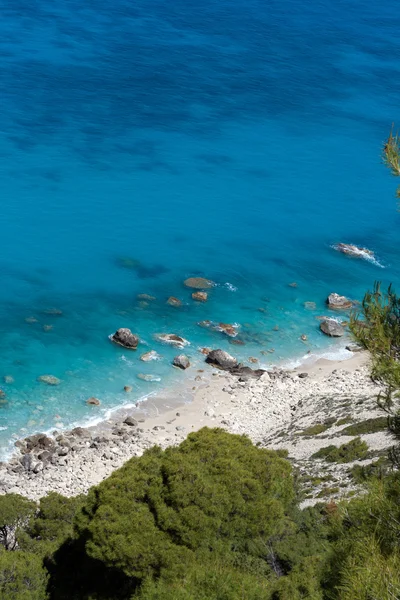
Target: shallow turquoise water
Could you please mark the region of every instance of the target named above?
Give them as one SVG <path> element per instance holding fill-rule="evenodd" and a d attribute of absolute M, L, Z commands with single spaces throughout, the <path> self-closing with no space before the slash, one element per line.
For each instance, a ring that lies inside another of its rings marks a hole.
<path fill-rule="evenodd" d="M 256 355 L 264 366 L 341 347 L 319 334 L 317 316 L 326 313 L 325 298 L 332 290 L 357 298 L 377 279 L 396 284 L 400 281 L 398 242 L 400 225 L 394 198 L 395 182 L 380 163 L 380 148 L 399 107 L 398 12 L 394 1 L 374 7 L 328 0 L 303 6 L 293 0 L 278 2 L 178 2 L 130 3 L 119 0 L 108 3 L 5 2 L 0 26 L 2 110 L 0 114 L 2 281 L 0 292 L 1 363 L 0 376 L 11 375 L 15 383 L 2 385 L 8 401 L 0 407 L 0 446 L 5 450 L 12 435 L 84 421 L 128 400 L 122 386 L 134 385 L 130 401 L 186 377 L 169 366 L 176 351 L 157 345 L 151 336 L 158 332 L 176 332 L 189 339 L 192 362 L 202 362 L 198 346 L 224 347 L 242 359 Z M 120 326 L 130 327 L 142 340 L 165 356 L 162 362 L 143 364 L 138 353 L 127 353 L 111 344 L 106 337 Z M 189 275 L 205 275 L 218 283 L 206 305 L 195 305 L 181 282 Z M 196 326 L 201 319 L 239 323 L 247 346 L 231 346 L 227 338 Z M 339 240 L 371 247 L 384 268 L 337 254 L 330 246 Z M 154 293 L 158 301 L 145 309 L 136 303 L 136 293 Z M 52 389 L 36 381 L 37 376 L 50 373 L 63 381 Z M 160 383 L 146 383 L 136 378 L 139 371 L 159 374 Z M 134 270 L 120 268 L 119 257 L 131 257 L 139 262 Z M 180 310 L 164 304 L 170 294 L 186 303 Z M 85 406 L 89 395 L 101 398 L 102 408 Z M 51 317 L 42 313 L 51 306 L 61 309 L 64 315 Z M 305 310 L 304 301 L 317 302 L 316 311 Z M 32 315 L 38 323 L 24 322 Z M 298 339 L 306 333 L 308 344 Z"/>

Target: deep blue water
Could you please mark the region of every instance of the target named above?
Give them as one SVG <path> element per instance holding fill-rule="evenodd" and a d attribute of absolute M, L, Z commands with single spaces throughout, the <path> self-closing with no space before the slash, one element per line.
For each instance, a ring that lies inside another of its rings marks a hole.
<path fill-rule="evenodd" d="M 130 401 L 185 377 L 169 366 L 175 351 L 156 345 L 151 336 L 160 331 L 181 333 L 191 341 L 189 352 L 194 363 L 202 361 L 198 346 L 223 347 L 245 359 L 252 355 L 266 365 L 324 350 L 332 343 L 319 333 L 316 315 L 325 314 L 324 299 L 333 290 L 359 299 L 375 279 L 400 283 L 399 245 L 400 221 L 394 198 L 396 183 L 381 163 L 380 152 L 392 122 L 399 118 L 400 13 L 394 0 L 378 4 L 347 0 L 300 1 L 202 0 L 83 2 L 4 0 L 0 9 L 1 95 L 0 125 L 1 273 L 0 301 L 1 357 L 0 377 L 12 375 L 14 384 L 1 384 L 8 397 L 0 407 L 0 447 L 6 448 L 11 436 L 81 421 L 128 400 L 122 386 L 134 385 Z M 248 345 L 233 347 L 221 334 L 208 332 L 195 324 L 202 319 L 240 323 Z M 205 275 L 218 283 L 206 305 L 194 305 L 181 281 L 189 275 Z M 337 254 L 330 245 L 341 240 L 371 247 L 385 268 Z M 146 342 L 137 353 L 128 353 L 108 342 L 107 336 L 120 326 L 128 326 Z M 138 355 L 153 347 L 165 356 L 162 362 L 144 365 Z M 144 308 L 135 301 L 136 293 L 154 293 L 158 302 Z M 53 389 L 35 381 L 42 374 L 53 374 L 63 381 Z M 161 375 L 160 383 L 145 383 L 135 377 L 140 371 Z M 188 303 L 181 310 L 164 305 L 170 294 Z M 133 271 L 120 267 L 121 256 L 139 261 Z M 87 397 L 100 397 L 102 408 L 85 406 Z M 51 306 L 63 310 L 63 316 L 49 316 L 42 312 Z M 314 311 L 304 309 L 305 300 L 318 304 Z M 25 323 L 25 317 L 37 317 L 38 323 Z M 276 351 L 266 356 L 259 353 L 272 348 Z M 306 333 L 308 345 L 298 338 Z"/>

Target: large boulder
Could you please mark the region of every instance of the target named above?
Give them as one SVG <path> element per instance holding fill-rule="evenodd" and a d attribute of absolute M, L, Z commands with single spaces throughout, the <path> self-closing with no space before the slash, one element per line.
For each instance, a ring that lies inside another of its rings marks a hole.
<path fill-rule="evenodd" d="M 190 362 L 188 357 L 186 355 L 182 354 L 177 356 L 173 358 L 173 364 L 174 366 L 184 370 L 188 368 L 190 366 Z"/>
<path fill-rule="evenodd" d="M 345 331 L 343 327 L 339 322 L 334 319 L 324 319 L 320 324 L 320 330 L 326 335 L 333 337 L 340 337 L 344 335 Z"/>
<path fill-rule="evenodd" d="M 353 304 L 351 300 L 344 296 L 340 296 L 339 294 L 335 293 L 331 293 L 327 299 L 327 303 L 329 308 L 337 310 L 346 310 L 352 308 Z"/>
<path fill-rule="evenodd" d="M 217 349 L 210 352 L 205 360 L 208 363 L 218 367 L 224 370 L 229 370 L 234 368 L 238 366 L 237 359 L 225 351 L 221 349 Z"/>
<path fill-rule="evenodd" d="M 184 283 L 185 286 L 190 288 L 203 290 L 201 289 L 207 289 L 211 288 L 215 285 L 212 281 L 205 278 L 199 277 L 192 277 L 185 280 Z"/>
<path fill-rule="evenodd" d="M 124 348 L 136 350 L 139 342 L 139 337 L 131 332 L 130 328 L 120 328 L 111 336 L 111 340 L 115 343 L 124 347 Z"/>
<path fill-rule="evenodd" d="M 181 348 L 185 346 L 190 344 L 187 340 L 175 334 L 170 334 L 166 333 L 168 334 L 156 334 L 154 338 L 160 342 L 171 345 L 175 347 Z"/>

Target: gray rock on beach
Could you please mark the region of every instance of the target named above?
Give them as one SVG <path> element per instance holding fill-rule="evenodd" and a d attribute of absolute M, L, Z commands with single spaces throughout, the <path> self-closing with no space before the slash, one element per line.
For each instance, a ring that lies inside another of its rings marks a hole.
<path fill-rule="evenodd" d="M 111 340 L 115 343 L 124 347 L 124 348 L 136 350 L 139 342 L 139 337 L 131 332 L 130 328 L 120 328 L 111 336 Z"/>
<path fill-rule="evenodd" d="M 340 296 L 339 294 L 335 293 L 331 293 L 327 299 L 327 303 L 329 308 L 339 310 L 346 310 L 352 308 L 353 302 L 348 298 L 344 296 Z"/>
<path fill-rule="evenodd" d="M 324 319 L 320 324 L 320 330 L 326 335 L 333 337 L 340 337 L 344 335 L 345 331 L 342 325 L 337 321 L 333 319 Z"/>
<path fill-rule="evenodd" d="M 174 366 L 184 370 L 188 368 L 190 366 L 190 362 L 188 357 L 186 355 L 182 354 L 177 356 L 173 358 L 173 364 Z"/>
<path fill-rule="evenodd" d="M 229 370 L 233 368 L 238 366 L 238 360 L 225 351 L 221 349 L 217 349 L 210 352 L 205 360 L 208 363 L 218 367 L 224 370 Z"/>

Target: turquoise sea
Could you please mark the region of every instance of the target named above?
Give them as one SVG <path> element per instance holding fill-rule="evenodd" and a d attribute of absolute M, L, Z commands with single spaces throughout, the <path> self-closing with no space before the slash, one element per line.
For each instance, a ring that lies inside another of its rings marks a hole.
<path fill-rule="evenodd" d="M 13 377 L 13 383 L 0 383 L 6 397 L 0 404 L 0 448 L 3 455 L 14 437 L 100 418 L 111 408 L 161 390 L 188 376 L 171 368 L 170 361 L 177 352 L 154 342 L 153 333 L 175 332 L 189 339 L 193 373 L 203 362 L 199 346 L 222 347 L 244 360 L 253 355 L 266 367 L 321 354 L 343 356 L 343 341 L 334 343 L 319 333 L 317 315 L 326 314 L 325 298 L 332 291 L 359 299 L 376 279 L 400 284 L 400 220 L 394 196 L 396 183 L 381 163 L 380 150 L 394 120 L 400 122 L 400 13 L 394 0 L 383 3 L 335 0 L 308 2 L 297 0 L 173 0 L 96 2 L 4 0 L 0 9 L 0 163 L 1 275 L 0 298 L 0 378 Z M 194 304 L 181 281 L 196 274 L 216 281 L 207 304 Z M 228 337 L 197 327 L 202 319 L 240 324 L 245 346 L 230 346 Z M 374 250 L 382 266 L 344 256 L 330 248 L 336 242 L 356 243 Z M 107 337 L 119 327 L 130 327 L 144 341 L 135 354 L 111 344 Z M 163 361 L 144 364 L 138 357 L 148 348 L 162 353 Z M 60 386 L 49 387 L 36 379 L 46 373 L 60 378 Z M 143 307 L 135 298 L 140 292 L 155 295 L 158 301 Z M 151 383 L 137 379 L 137 373 L 153 373 L 162 379 Z M 165 305 L 170 294 L 184 301 L 181 309 Z M 85 405 L 91 395 L 102 400 L 100 408 Z M 62 315 L 45 314 L 50 307 L 62 310 Z M 317 303 L 314 311 L 303 307 L 306 301 Z M 124 384 L 133 386 L 132 395 L 122 392 Z M 123 258 L 131 258 L 132 269 L 125 268 Z"/>

